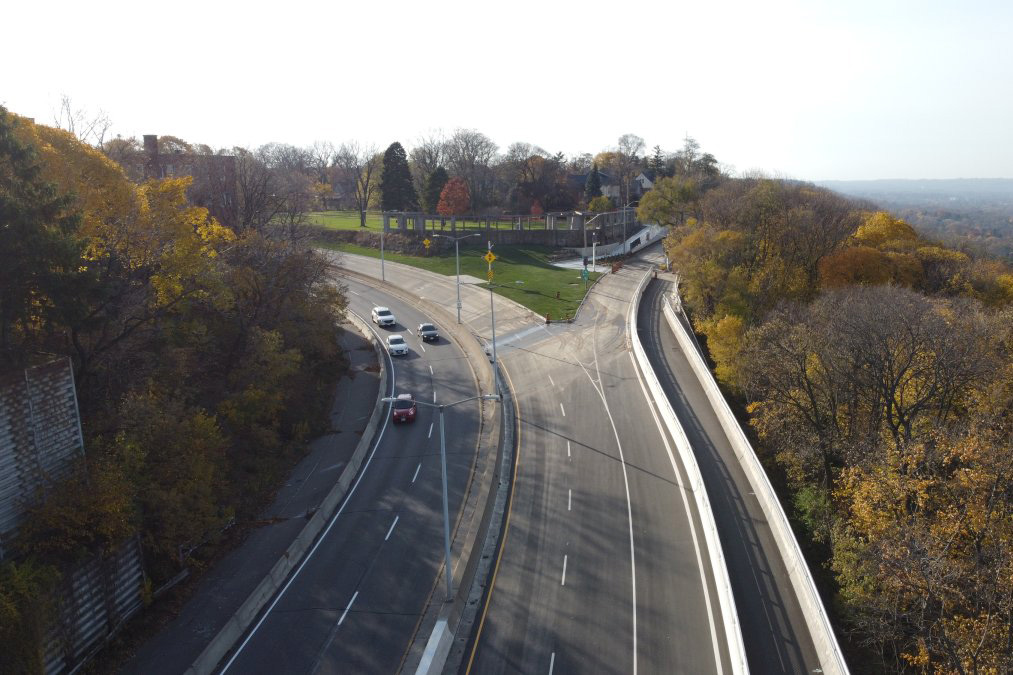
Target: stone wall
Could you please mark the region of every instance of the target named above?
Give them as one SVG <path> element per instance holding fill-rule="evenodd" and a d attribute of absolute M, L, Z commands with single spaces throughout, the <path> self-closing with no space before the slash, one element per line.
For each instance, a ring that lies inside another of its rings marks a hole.
<path fill-rule="evenodd" d="M 4 554 L 5 543 L 13 537 L 23 516 L 25 505 L 32 500 L 39 489 L 44 491 L 49 484 L 66 476 L 75 459 L 83 456 L 83 443 L 70 358 L 62 358 L 0 377 L 0 560 Z"/>

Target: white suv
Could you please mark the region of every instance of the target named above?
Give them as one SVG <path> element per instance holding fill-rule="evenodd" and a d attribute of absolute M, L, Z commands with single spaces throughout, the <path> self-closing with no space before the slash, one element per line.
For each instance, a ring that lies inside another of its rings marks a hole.
<path fill-rule="evenodd" d="M 377 306 L 372 309 L 371 316 L 373 322 L 380 326 L 394 326 L 396 323 L 396 318 L 389 308 L 381 306 Z"/>

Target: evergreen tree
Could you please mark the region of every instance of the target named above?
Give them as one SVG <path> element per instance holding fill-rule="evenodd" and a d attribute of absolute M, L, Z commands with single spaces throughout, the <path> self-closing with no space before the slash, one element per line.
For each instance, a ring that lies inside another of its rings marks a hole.
<path fill-rule="evenodd" d="M 653 153 L 648 162 L 648 168 L 656 173 L 654 181 L 663 176 L 665 171 L 665 158 L 660 146 L 656 145 L 653 149 Z"/>
<path fill-rule="evenodd" d="M 418 202 L 418 198 L 413 183 L 404 148 L 399 142 L 393 142 L 384 153 L 382 175 L 380 184 L 381 198 L 381 208 L 386 211 L 404 211 L 416 209 Z"/>
<path fill-rule="evenodd" d="M 602 195 L 600 174 L 596 163 L 594 163 L 585 184 L 584 191 L 585 201 L 589 202 L 593 199 Z"/>
<path fill-rule="evenodd" d="M 31 349 L 32 332 L 44 327 L 52 318 L 55 307 L 66 304 L 62 296 L 76 292 L 73 280 L 81 266 L 80 246 L 74 234 L 80 218 L 72 208 L 71 198 L 57 193 L 56 189 L 43 179 L 35 148 L 20 141 L 16 131 L 18 120 L 0 105 L 0 353 L 17 359 L 21 350 Z"/>
<path fill-rule="evenodd" d="M 438 166 L 426 179 L 422 199 L 421 209 L 428 214 L 435 213 L 442 191 L 449 179 L 448 173 L 442 166 Z"/>

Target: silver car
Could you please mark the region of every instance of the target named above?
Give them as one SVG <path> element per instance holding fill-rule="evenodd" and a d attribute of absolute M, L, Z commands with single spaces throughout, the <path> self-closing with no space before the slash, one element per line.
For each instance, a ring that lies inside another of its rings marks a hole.
<path fill-rule="evenodd" d="M 401 334 L 393 334 L 386 337 L 388 353 L 392 356 L 406 356 L 409 352 L 408 345 Z"/>

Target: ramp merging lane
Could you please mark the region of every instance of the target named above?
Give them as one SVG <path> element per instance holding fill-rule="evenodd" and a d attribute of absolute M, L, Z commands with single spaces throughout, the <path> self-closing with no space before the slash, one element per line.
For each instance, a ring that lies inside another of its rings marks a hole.
<path fill-rule="evenodd" d="M 692 445 L 712 506 L 728 568 L 750 670 L 757 673 L 796 673 L 819 672 L 820 663 L 785 567 L 764 514 L 753 495 L 750 485 L 720 424 L 662 312 L 663 295 L 676 289 L 672 281 L 660 279 L 650 283 L 644 294 L 638 319 L 639 333 L 654 370 Z"/>

